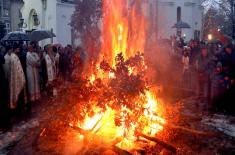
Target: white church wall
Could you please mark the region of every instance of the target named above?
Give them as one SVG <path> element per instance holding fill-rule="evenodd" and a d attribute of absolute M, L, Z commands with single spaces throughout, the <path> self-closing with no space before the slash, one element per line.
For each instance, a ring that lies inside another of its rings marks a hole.
<path fill-rule="evenodd" d="M 68 44 L 71 44 L 72 42 L 71 26 L 69 25 L 71 21 L 71 17 L 75 9 L 75 6 L 72 4 L 67 4 L 57 3 L 56 9 L 57 19 L 56 18 L 57 25 L 56 23 L 57 27 L 56 33 L 57 35 L 57 42 L 58 42 L 64 46 Z"/>
<path fill-rule="evenodd" d="M 56 0 L 48 0 L 46 11 L 45 18 L 45 29 L 49 29 L 53 28 L 53 31 L 56 32 L 56 18 L 57 14 L 56 14 L 57 12 L 56 11 L 57 7 L 56 9 L 56 2 L 57 4 Z"/>
<path fill-rule="evenodd" d="M 60 42 L 63 45 L 72 44 L 71 32 L 71 28 L 69 24 L 71 20 L 71 16 L 75 10 L 75 6 L 72 4 L 62 3 L 56 0 L 47 0 L 47 5 L 44 9 L 41 0 L 24 0 L 24 5 L 22 9 L 21 8 L 23 18 L 27 24 L 27 28 L 24 29 L 28 30 L 33 28 L 42 29 L 49 29 L 47 30 L 53 29 L 53 31 L 58 37 L 53 38 L 53 42 L 56 43 Z M 201 30 L 202 22 L 202 9 L 200 5 L 202 0 L 150 0 L 149 4 L 153 10 L 152 13 L 155 15 L 152 17 L 148 17 L 153 20 L 156 19 L 156 21 L 150 23 L 152 24 L 152 28 L 157 28 L 156 31 L 158 31 L 158 38 L 170 38 L 170 36 L 176 34 L 176 29 L 171 27 L 176 23 L 177 19 L 177 7 L 181 7 L 181 17 L 182 21 L 186 22 L 193 28 L 189 29 L 182 29 L 182 35 L 185 34 L 187 40 L 194 38 L 194 30 Z M 38 26 L 32 26 L 32 19 L 30 19 L 30 11 L 34 9 L 38 16 L 40 23 Z M 43 44 L 50 43 L 52 39 L 46 39 L 48 40 L 43 41 Z M 147 14 L 150 14 L 150 6 L 148 6 L 146 10 Z M 72 41 L 75 43 L 78 41 Z"/>
<path fill-rule="evenodd" d="M 11 20 L 11 29 L 12 31 L 16 31 L 19 30 L 18 24 L 20 23 L 20 17 L 21 19 L 20 15 L 19 11 L 20 11 L 23 5 L 24 4 L 20 1 L 11 1 L 11 7 L 10 5 L 11 12 L 10 10 L 11 14 L 10 12 Z"/>
<path fill-rule="evenodd" d="M 56 6 L 57 0 L 47 0 L 47 5 L 45 10 L 42 6 L 41 10 L 42 8 L 42 17 L 41 24 L 44 24 L 41 27 L 41 29 L 51 30 L 56 34 L 56 38 L 55 36 L 52 41 L 52 39 L 47 39 L 42 41 L 42 42 L 44 45 L 57 42 L 57 37 L 56 30 L 57 30 L 56 15 L 57 17 L 56 12 Z"/>
<path fill-rule="evenodd" d="M 27 25 L 28 26 L 24 29 L 26 30 L 34 28 L 35 28 L 37 27 L 33 27 L 30 20 L 31 20 L 30 17 L 30 13 L 33 9 L 37 12 L 39 20 L 41 21 L 42 15 L 42 5 L 41 1 L 35 0 L 22 0 L 24 1 L 24 5 L 21 10 L 22 16 L 23 17 L 25 22 Z M 41 25 L 37 26 L 40 27 L 40 26 Z"/>
<path fill-rule="evenodd" d="M 182 29 L 182 35 L 186 34 L 185 35 L 187 41 L 194 38 L 194 31 L 196 30 L 201 31 L 202 23 L 202 13 L 201 0 L 158 0 L 158 9 L 157 13 L 158 17 L 157 23 L 158 31 L 158 38 L 170 38 L 170 36 L 176 34 L 176 29 L 171 27 L 177 22 L 177 7 L 181 7 L 181 20 L 184 22 L 188 23 L 191 27 L 190 29 Z"/>
<path fill-rule="evenodd" d="M 193 8 L 194 6 L 189 3 L 184 2 L 186 3 L 181 4 L 181 9 L 182 13 L 181 18 L 182 21 L 187 23 L 189 24 L 191 28 L 189 29 L 182 29 L 182 33 L 183 37 L 185 34 L 185 38 L 187 41 L 193 38 L 194 38 L 194 24 L 195 26 L 194 21 L 196 19 L 193 19 Z"/>
<path fill-rule="evenodd" d="M 200 34 L 201 33 L 200 36 L 202 36 L 202 30 L 201 32 L 202 29 L 202 23 L 203 13 L 204 9 L 203 8 L 200 4 L 200 3 L 195 7 L 196 9 L 195 13 L 196 15 L 195 19 L 197 20 L 197 25 L 196 23 L 195 29 L 200 30 Z"/>
<path fill-rule="evenodd" d="M 41 41 L 40 45 L 45 45 L 49 43 L 60 43 L 63 45 L 71 44 L 72 43 L 71 36 L 71 28 L 69 24 L 71 20 L 71 17 L 76 7 L 72 4 L 64 3 L 59 2 L 61 1 L 53 0 L 47 0 L 47 1 L 46 5 L 43 5 L 42 0 L 24 0 L 24 5 L 21 10 L 23 18 L 25 19 L 25 23 L 27 23 L 27 28 L 25 28 L 25 30 L 38 29 L 42 29 L 53 30 L 53 31 L 56 35 L 57 36 L 52 39 L 48 39 Z M 33 23 L 32 19 L 30 16 L 31 10 L 35 10 L 38 16 L 40 23 L 38 26 L 34 26 Z"/>
<path fill-rule="evenodd" d="M 157 20 L 158 28 L 158 38 L 170 38 L 170 36 L 176 33 L 176 30 L 172 28 L 172 27 L 176 21 L 176 10 L 177 8 L 174 2 L 173 3 L 165 2 L 159 2 L 158 5 L 158 22 Z"/>
<path fill-rule="evenodd" d="M 41 0 L 24 0 L 24 5 L 21 10 L 22 16 L 24 19 L 27 26 L 24 30 L 39 29 L 45 29 L 49 30 L 53 29 L 54 33 L 56 30 L 56 5 L 57 1 L 55 0 L 47 0 L 47 4 L 44 7 Z M 36 26 L 33 25 L 32 17 L 30 17 L 31 15 L 32 10 L 35 10 L 36 14 L 37 13 L 40 24 Z M 45 45 L 51 43 L 51 39 L 47 39 L 40 42 L 41 45 Z M 56 38 L 53 39 L 56 41 Z"/>

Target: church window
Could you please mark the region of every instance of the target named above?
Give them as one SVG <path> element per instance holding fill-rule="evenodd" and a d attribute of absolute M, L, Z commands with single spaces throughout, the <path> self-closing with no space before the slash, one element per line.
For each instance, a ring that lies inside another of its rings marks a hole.
<path fill-rule="evenodd" d="M 181 20 L 181 7 L 177 7 L 177 22 Z"/>

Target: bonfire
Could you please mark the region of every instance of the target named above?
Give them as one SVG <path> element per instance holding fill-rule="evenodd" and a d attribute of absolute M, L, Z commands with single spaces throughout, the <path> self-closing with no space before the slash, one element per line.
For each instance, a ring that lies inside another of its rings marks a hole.
<path fill-rule="evenodd" d="M 124 149 L 132 149 L 135 147 L 135 143 L 139 134 L 145 134 L 151 136 L 155 136 L 163 127 L 165 120 L 159 116 L 158 106 L 158 102 L 152 93 L 149 89 L 148 84 L 145 78 L 145 75 L 147 67 L 144 63 L 144 58 L 142 54 L 138 53 L 134 56 L 124 61 L 122 53 L 121 53 L 116 56 L 116 63 L 115 67 L 111 67 L 106 61 L 101 61 L 99 71 L 103 71 L 103 78 L 96 78 L 94 74 L 85 84 L 83 89 L 89 92 L 88 98 L 86 103 L 80 105 L 79 109 L 81 109 L 77 118 L 78 122 L 74 122 L 69 125 L 72 127 L 76 127 L 86 133 L 95 134 L 100 136 L 109 142 L 117 138 L 121 141 L 117 145 Z"/>
<path fill-rule="evenodd" d="M 137 51 L 144 51 L 146 30 L 147 24 L 145 17 L 141 12 L 142 2 L 137 0 L 131 4 L 126 1 L 115 1 L 103 0 L 103 11 L 109 13 L 103 16 L 103 31 L 102 35 L 104 43 L 102 47 L 101 60 L 96 69 L 80 86 L 83 93 L 81 98 L 85 98 L 85 102 L 79 104 L 78 113 L 68 126 L 78 131 L 77 133 L 78 141 L 86 145 L 80 149 L 80 154 L 87 154 L 86 150 L 91 150 L 98 146 L 105 145 L 106 148 L 113 147 L 117 150 L 121 150 L 129 152 L 134 152 L 134 150 L 140 150 L 147 146 L 155 145 L 156 142 L 174 152 L 175 148 L 155 138 L 158 133 L 163 130 L 165 121 L 158 106 L 160 104 L 156 97 L 156 93 L 150 87 L 146 75 L 148 67 L 145 63 L 144 54 Z"/>

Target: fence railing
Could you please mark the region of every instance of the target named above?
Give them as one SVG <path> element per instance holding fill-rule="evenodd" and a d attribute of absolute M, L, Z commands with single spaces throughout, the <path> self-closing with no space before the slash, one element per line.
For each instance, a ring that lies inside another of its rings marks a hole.
<path fill-rule="evenodd" d="M 175 66 L 171 68 L 172 71 L 167 79 L 165 83 L 166 86 L 169 87 L 176 89 L 178 89 L 184 91 L 196 93 L 197 91 L 197 75 L 196 71 L 192 69 L 192 67 L 188 70 L 183 73 L 183 71 L 182 66 Z"/>

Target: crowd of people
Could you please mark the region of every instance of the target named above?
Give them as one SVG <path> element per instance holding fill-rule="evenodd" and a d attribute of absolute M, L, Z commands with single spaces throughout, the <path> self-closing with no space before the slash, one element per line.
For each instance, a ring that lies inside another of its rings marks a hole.
<path fill-rule="evenodd" d="M 20 42 L 14 42 L 10 43 L 5 43 L 0 46 L 0 113 L 2 121 L 8 123 L 11 115 L 20 114 L 20 115 L 25 112 L 30 112 L 32 103 L 39 101 L 44 90 L 53 96 L 53 87 L 58 79 L 62 79 L 67 81 L 72 80 L 73 72 L 80 73 L 75 76 L 80 76 L 83 70 L 84 60 L 86 55 L 81 47 L 78 47 L 75 51 L 70 44 L 63 48 L 60 44 L 50 44 L 41 48 L 36 41 L 28 44 L 24 44 Z M 201 42 L 193 39 L 186 44 L 183 39 L 172 39 L 172 52 L 181 55 L 182 73 L 182 77 L 183 81 L 186 85 L 192 81 L 192 72 L 197 73 L 193 75 L 198 82 L 194 82 L 197 89 L 197 96 L 206 98 L 208 102 L 208 108 L 215 108 L 234 110 L 235 104 L 234 98 L 235 92 L 235 45 L 231 42 L 227 44 L 224 44 L 220 42 Z"/>
<path fill-rule="evenodd" d="M 193 80 L 192 77 L 196 77 L 197 82 L 193 81 L 195 84 L 197 91 L 197 96 L 206 98 L 208 104 L 206 108 L 213 109 L 217 109 L 229 111 L 234 114 L 235 110 L 235 101 L 233 96 L 235 95 L 235 82 L 234 84 L 235 76 L 235 46 L 232 41 L 224 43 L 219 41 L 214 42 L 212 41 L 204 41 L 192 40 L 187 43 L 182 39 L 177 40 L 173 40 L 172 46 L 174 52 L 178 52 L 181 56 L 181 61 L 183 68 L 183 74 L 182 72 L 183 81 L 186 85 Z M 195 72 L 194 76 L 191 75 Z"/>
<path fill-rule="evenodd" d="M 0 50 L 0 100 L 1 102 L 0 107 L 1 123 L 6 124 L 10 123 L 8 118 L 10 118 L 14 115 L 19 115 L 24 114 L 31 111 L 31 105 L 39 100 L 43 91 L 49 92 L 49 94 L 53 95 L 55 82 L 59 79 L 67 80 L 71 80 L 72 73 L 74 68 L 80 68 L 79 72 L 81 73 L 82 63 L 81 57 L 83 52 L 82 48 L 77 48 L 75 53 L 70 44 L 65 47 L 58 44 L 52 45 L 50 44 L 45 46 L 44 49 L 39 46 L 37 42 L 32 42 L 29 44 L 24 44 L 20 42 L 13 42 L 11 43 L 5 43 L 1 45 Z"/>

